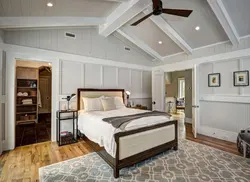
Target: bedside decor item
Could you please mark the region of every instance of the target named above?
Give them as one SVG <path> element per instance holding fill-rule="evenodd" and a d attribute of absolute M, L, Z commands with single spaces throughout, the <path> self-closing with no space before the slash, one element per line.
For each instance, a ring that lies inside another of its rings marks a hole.
<path fill-rule="evenodd" d="M 69 105 L 70 100 L 74 98 L 75 98 L 76 94 L 70 94 L 72 95 L 65 97 L 67 98 L 62 98 L 66 100 L 67 100 L 67 110 L 69 111 L 70 110 Z"/>
<path fill-rule="evenodd" d="M 214 73 L 212 74 L 208 74 L 208 87 L 220 87 L 221 85 L 221 78 L 220 73 Z"/>
<path fill-rule="evenodd" d="M 243 71 L 237 71 L 233 73 L 234 77 L 234 86 L 249 86 L 249 71 L 247 70 Z"/>
<path fill-rule="evenodd" d="M 250 157 L 250 128 L 245 129 L 247 130 L 241 130 L 239 134 L 238 133 L 237 142 L 237 147 L 239 152 L 245 156 L 243 157 Z"/>
<path fill-rule="evenodd" d="M 129 96 L 130 98 L 131 92 L 129 91 L 125 91 L 125 92 L 127 96 L 127 107 L 131 107 L 131 105 L 129 101 Z"/>
<path fill-rule="evenodd" d="M 78 110 L 60 110 L 56 112 L 57 122 L 57 142 L 59 146 L 75 143 L 78 141 L 77 135 L 78 127 Z M 67 122 L 71 122 L 73 126 L 72 127 L 72 131 L 67 131 L 63 130 L 62 132 L 61 128 L 62 130 L 62 123 L 66 124 L 64 123 Z"/>

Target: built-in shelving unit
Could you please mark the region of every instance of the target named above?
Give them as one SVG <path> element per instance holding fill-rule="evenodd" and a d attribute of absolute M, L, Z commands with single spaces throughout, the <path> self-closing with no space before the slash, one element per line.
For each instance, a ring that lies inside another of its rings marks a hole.
<path fill-rule="evenodd" d="M 17 67 L 16 70 L 16 125 L 24 124 L 37 123 L 38 119 L 38 102 L 39 74 L 39 70 L 35 68 L 19 67 Z"/>

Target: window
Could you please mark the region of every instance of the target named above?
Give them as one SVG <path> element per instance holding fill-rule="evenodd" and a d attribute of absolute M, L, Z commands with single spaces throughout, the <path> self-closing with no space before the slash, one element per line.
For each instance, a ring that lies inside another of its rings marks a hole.
<path fill-rule="evenodd" d="M 178 98 L 185 98 L 185 78 L 178 78 Z"/>

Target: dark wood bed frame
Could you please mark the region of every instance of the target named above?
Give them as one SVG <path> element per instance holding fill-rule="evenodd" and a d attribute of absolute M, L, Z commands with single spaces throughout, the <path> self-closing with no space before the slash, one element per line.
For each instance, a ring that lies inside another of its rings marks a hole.
<path fill-rule="evenodd" d="M 106 151 L 103 147 L 99 147 L 99 145 L 91 141 L 83 134 L 79 132 L 80 137 L 84 139 L 93 149 L 98 155 L 102 158 L 113 168 L 114 174 L 114 178 L 118 178 L 119 176 L 119 170 L 126 167 L 133 165 L 139 162 L 152 157 L 165 151 L 172 148 L 175 150 L 178 150 L 178 124 L 177 120 L 172 120 L 174 121 L 169 121 L 167 122 L 154 125 L 136 129 L 117 133 L 114 136 L 117 145 L 116 156 L 115 158 L 114 158 L 106 152 Z M 158 146 L 137 154 L 121 160 L 119 160 L 119 138 L 137 133 L 144 132 L 150 130 L 159 128 L 167 126 L 174 124 L 175 126 L 175 139 L 162 145 Z M 92 92 L 96 91 L 101 92 L 114 92 L 112 91 L 122 92 L 123 98 L 124 101 L 124 89 L 78 89 L 77 99 L 77 103 L 78 111 L 80 108 L 80 93 L 83 92 L 88 92 L 88 91 Z"/>

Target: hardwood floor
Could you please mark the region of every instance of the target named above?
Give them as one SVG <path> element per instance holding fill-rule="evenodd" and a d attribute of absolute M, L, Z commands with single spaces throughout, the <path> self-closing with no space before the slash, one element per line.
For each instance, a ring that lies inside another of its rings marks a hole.
<path fill-rule="evenodd" d="M 57 143 L 47 142 L 20 147 L 18 147 L 14 150 L 4 153 L 0 158 L 0 167 L 2 171 L 0 181 L 6 182 L 7 181 L 17 181 L 19 182 L 26 181 L 30 182 L 39 181 L 39 175 L 38 171 L 40 167 L 48 165 L 73 158 L 87 154 L 93 152 L 90 146 L 82 140 L 74 144 L 58 147 Z M 195 139 L 193 138 L 192 133 L 192 128 L 190 124 L 184 124 L 184 118 L 176 116 L 179 122 L 179 137 L 184 138 L 216 148 L 239 155 L 237 151 L 236 144 L 213 138 L 205 136 L 200 135 Z"/>

